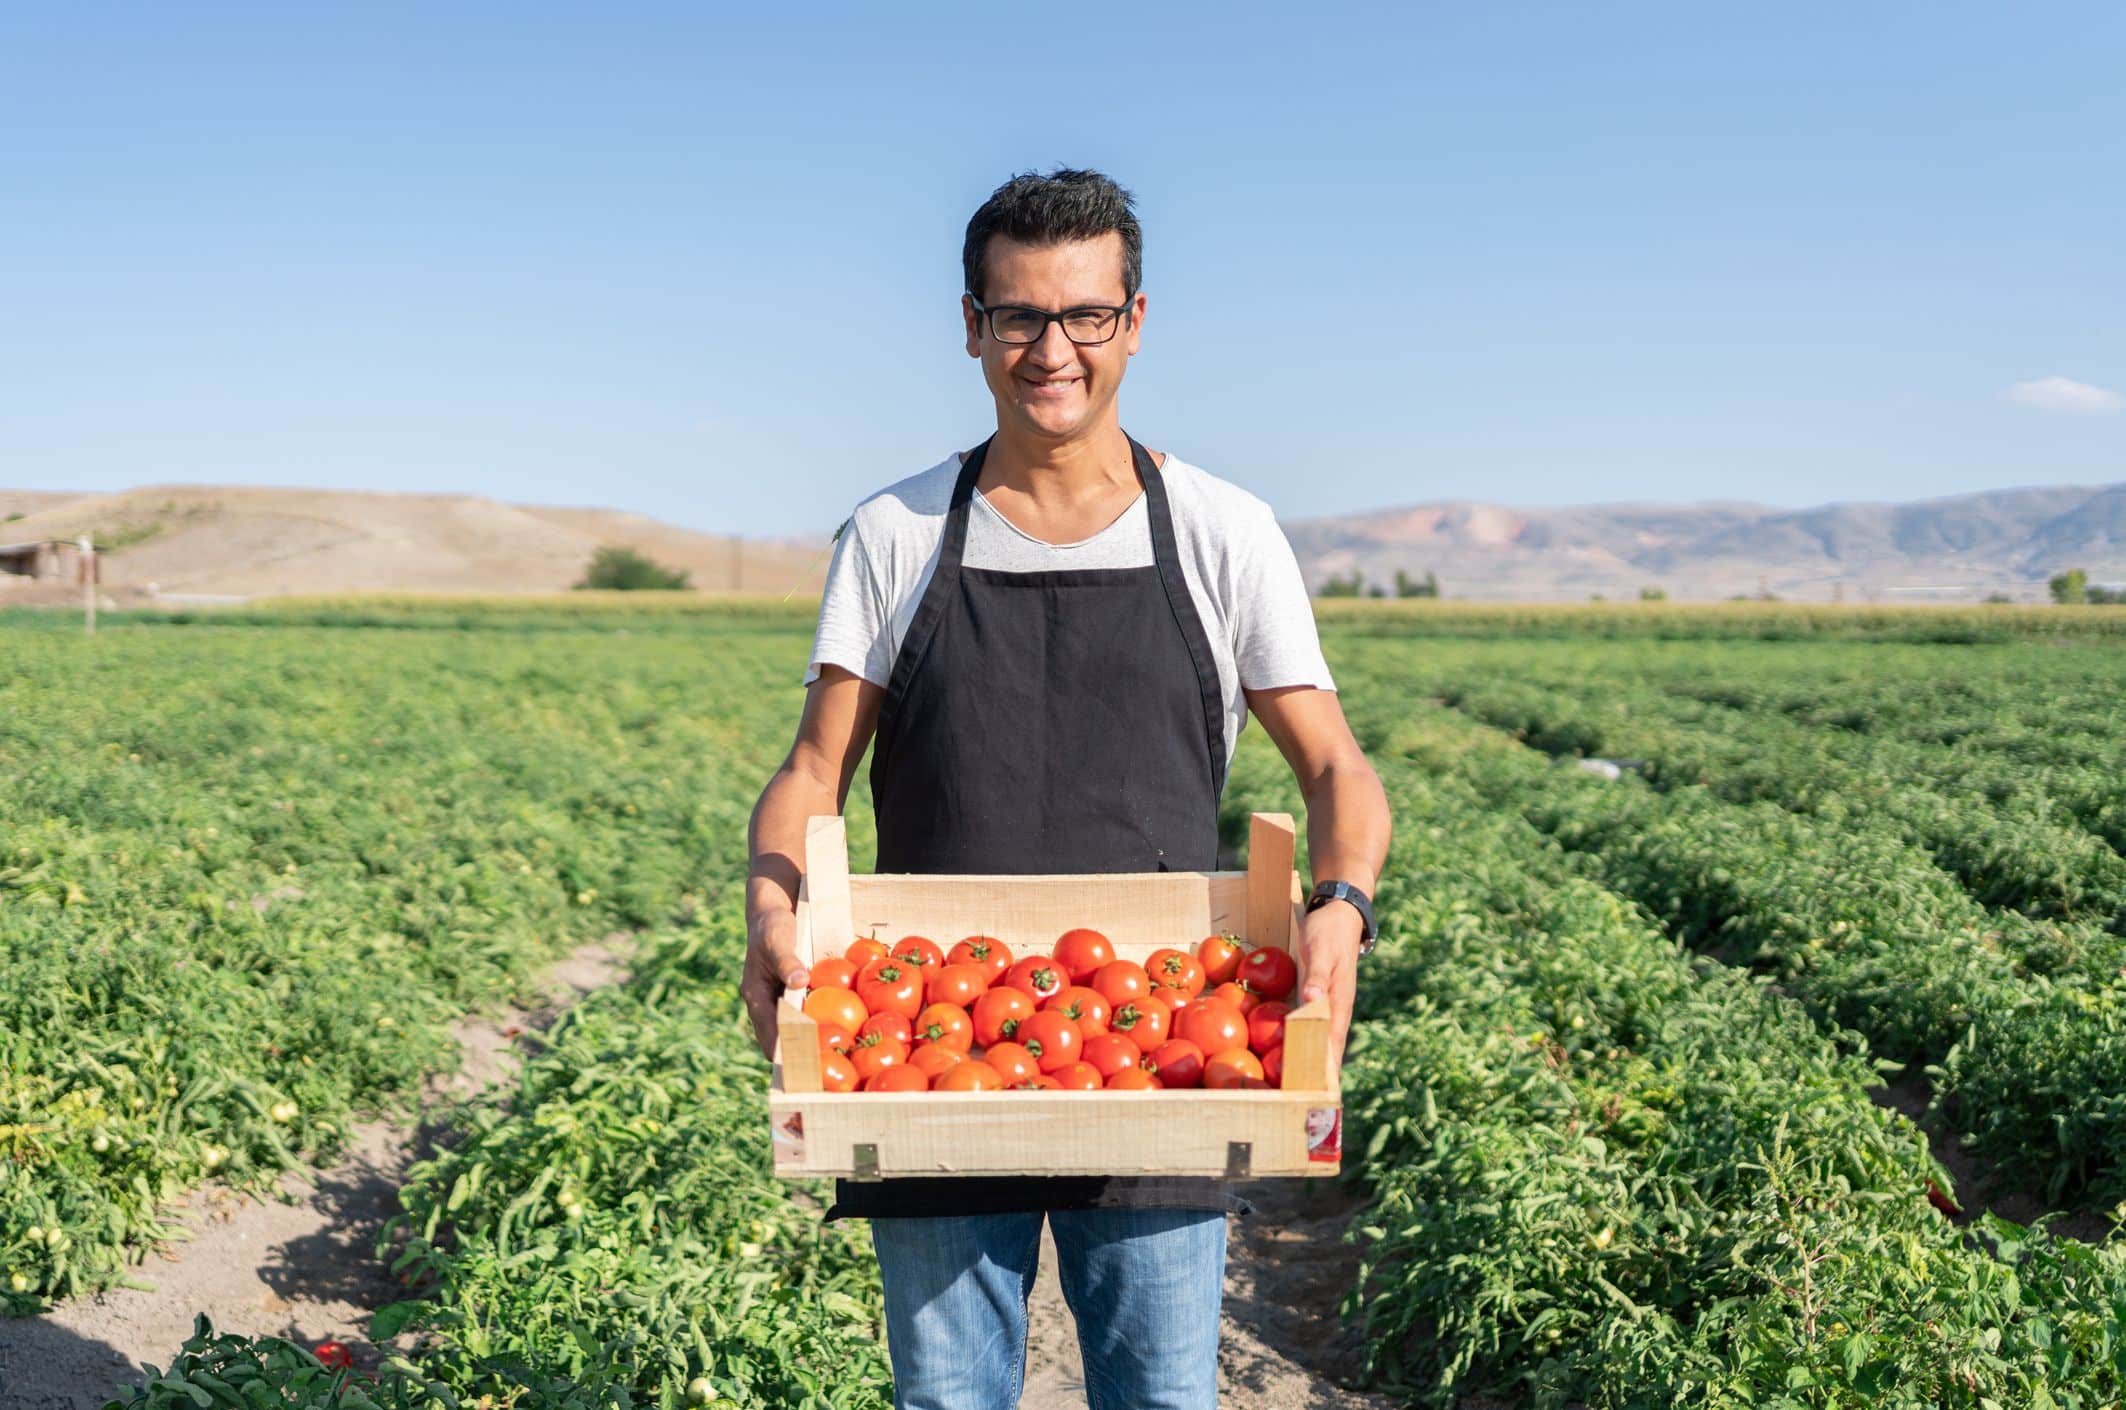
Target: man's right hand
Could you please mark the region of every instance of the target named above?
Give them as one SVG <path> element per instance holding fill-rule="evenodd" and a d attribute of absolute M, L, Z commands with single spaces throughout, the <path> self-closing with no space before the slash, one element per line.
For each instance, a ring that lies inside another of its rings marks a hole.
<path fill-rule="evenodd" d="M 806 987 L 810 974 L 797 955 L 795 914 L 790 910 L 771 904 L 748 912 L 748 950 L 740 989 L 762 1052 L 772 1059 L 777 1036 L 777 1007 L 786 988 Z"/>

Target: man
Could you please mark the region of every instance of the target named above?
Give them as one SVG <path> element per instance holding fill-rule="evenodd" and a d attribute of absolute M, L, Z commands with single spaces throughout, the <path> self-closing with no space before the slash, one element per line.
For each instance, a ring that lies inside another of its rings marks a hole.
<path fill-rule="evenodd" d="M 1251 711 L 1281 749 L 1303 787 L 1317 897 L 1303 930 L 1309 997 L 1329 996 L 1341 1055 L 1372 891 L 1390 839 L 1386 797 L 1340 712 L 1295 558 L 1264 502 L 1172 456 L 1150 453 L 1119 427 L 1116 394 L 1145 327 L 1140 230 L 1127 193 L 1097 172 L 1064 169 L 1006 182 L 969 221 L 963 253 L 965 338 L 996 403 L 993 437 L 863 501 L 841 534 L 830 570 L 796 743 L 752 815 L 745 997 L 763 1047 L 772 1046 L 777 996 L 808 981 L 794 950 L 794 910 L 807 816 L 838 812 L 868 743 L 881 872 L 1051 873 L 1218 869 L 1217 805 L 1235 739 Z M 1025 1312 L 1046 1217 L 1081 1342 L 1090 1410 L 1201 1410 L 1214 1405 L 1227 1212 L 1240 1205 L 1222 1180 L 941 1178 L 841 1185 L 828 1216 L 872 1219 L 900 1410 L 1008 1410 L 1018 1404 L 1025 1358 Z"/>

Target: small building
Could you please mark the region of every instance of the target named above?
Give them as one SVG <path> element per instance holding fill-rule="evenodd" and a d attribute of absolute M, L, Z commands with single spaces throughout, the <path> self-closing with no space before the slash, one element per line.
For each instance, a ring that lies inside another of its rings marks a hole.
<path fill-rule="evenodd" d="M 36 580 L 78 580 L 80 551 L 72 542 L 41 540 L 11 544 L 0 544 L 0 572 Z"/>

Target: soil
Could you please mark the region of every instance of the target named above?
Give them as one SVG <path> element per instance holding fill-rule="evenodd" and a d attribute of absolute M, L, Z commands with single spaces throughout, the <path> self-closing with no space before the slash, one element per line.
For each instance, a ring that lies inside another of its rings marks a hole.
<path fill-rule="evenodd" d="M 454 1105 L 514 1070 L 521 1049 L 578 997 L 621 976 L 630 936 L 617 932 L 572 952 L 542 975 L 543 1004 L 462 1021 L 453 1031 L 464 1051 L 459 1070 L 431 1080 L 420 1099 L 421 1123 L 374 1121 L 354 1127 L 346 1157 L 309 1183 L 298 1173 L 283 1174 L 276 1202 L 263 1202 L 211 1185 L 193 1193 L 172 1216 L 192 1233 L 133 1272 L 154 1291 L 120 1288 L 69 1302 L 40 1317 L 0 1321 L 0 1406 L 8 1410 L 95 1410 L 145 1381 L 144 1363 L 163 1370 L 194 1329 L 194 1314 L 206 1312 L 217 1331 L 284 1337 L 307 1346 L 339 1338 L 364 1351 L 370 1313 L 404 1294 L 372 1254 L 377 1233 L 393 1212 L 406 1169 L 434 1150 L 434 1139 Z"/>

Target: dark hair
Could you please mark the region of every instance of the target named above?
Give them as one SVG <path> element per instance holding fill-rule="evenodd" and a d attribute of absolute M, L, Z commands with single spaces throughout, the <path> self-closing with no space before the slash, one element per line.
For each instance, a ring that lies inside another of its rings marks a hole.
<path fill-rule="evenodd" d="M 968 222 L 963 250 L 965 291 L 986 300 L 986 251 L 991 237 L 997 235 L 1038 246 L 1097 238 L 1111 231 L 1122 237 L 1125 298 L 1133 298 L 1141 282 L 1142 234 L 1133 210 L 1131 194 L 1100 172 L 1082 169 L 1058 168 L 1046 174 L 1020 173 L 995 190 Z"/>

